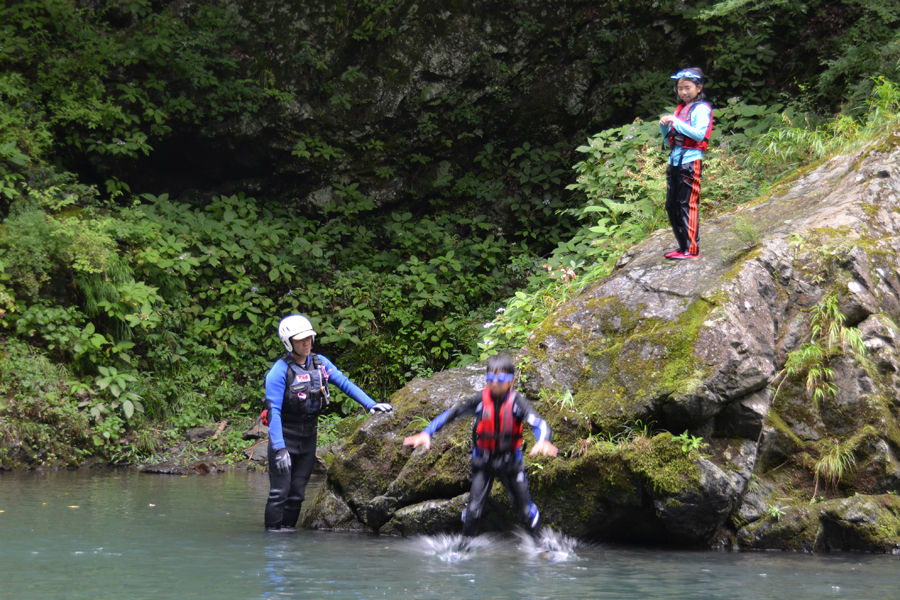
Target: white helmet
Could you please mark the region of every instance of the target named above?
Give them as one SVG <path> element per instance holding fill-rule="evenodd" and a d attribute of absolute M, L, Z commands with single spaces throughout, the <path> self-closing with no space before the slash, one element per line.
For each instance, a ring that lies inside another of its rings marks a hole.
<path fill-rule="evenodd" d="M 313 329 L 311 323 L 306 317 L 299 315 L 290 315 L 281 320 L 278 326 L 278 334 L 286 350 L 290 353 L 293 349 L 291 339 L 295 337 L 299 339 L 303 339 L 310 336 L 315 337 L 316 333 Z"/>

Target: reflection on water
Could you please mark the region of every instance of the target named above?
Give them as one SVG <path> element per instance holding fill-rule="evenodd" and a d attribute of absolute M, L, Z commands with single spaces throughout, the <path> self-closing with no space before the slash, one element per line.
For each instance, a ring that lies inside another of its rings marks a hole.
<path fill-rule="evenodd" d="M 836 598 L 895 599 L 900 581 L 900 557 L 856 554 L 804 555 L 777 553 L 728 553 L 671 551 L 580 545 L 559 536 L 533 544 L 530 539 L 507 536 L 482 536 L 469 559 L 445 563 L 436 551 L 453 536 L 404 539 L 363 534 L 301 531 L 295 534 L 265 534 L 261 521 L 269 484 L 265 474 L 245 473 L 190 477 L 146 475 L 122 470 L 91 472 L 1 473 L 0 480 L 0 593 L 3 598 L 51 599 L 198 598 L 221 600 L 256 598 L 599 598 L 620 599 L 733 598 Z"/>

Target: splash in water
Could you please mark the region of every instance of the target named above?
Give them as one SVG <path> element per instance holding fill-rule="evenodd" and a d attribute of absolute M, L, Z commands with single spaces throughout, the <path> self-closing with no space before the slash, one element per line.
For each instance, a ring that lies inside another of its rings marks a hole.
<path fill-rule="evenodd" d="M 580 559 L 575 552 L 575 548 L 579 545 L 577 540 L 544 526 L 536 537 L 524 532 L 517 532 L 520 542 L 520 549 L 532 556 L 555 562 L 561 562 Z"/>
<path fill-rule="evenodd" d="M 424 546 L 425 552 L 433 555 L 443 562 L 455 562 L 471 558 L 476 552 L 478 548 L 484 548 L 491 543 L 489 538 L 482 536 L 475 538 L 467 538 L 461 535 L 440 534 L 433 536 L 424 536 L 419 538 Z"/>

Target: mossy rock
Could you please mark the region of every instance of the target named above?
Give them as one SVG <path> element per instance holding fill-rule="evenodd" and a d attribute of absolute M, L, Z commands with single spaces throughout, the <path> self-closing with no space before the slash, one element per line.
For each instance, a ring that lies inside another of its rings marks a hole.
<path fill-rule="evenodd" d="M 365 530 L 366 528 L 347 504 L 336 492 L 326 485 L 317 496 L 313 505 L 305 515 L 301 523 L 303 527 L 311 529 L 338 530 Z"/>
<path fill-rule="evenodd" d="M 440 533 L 457 532 L 461 531 L 462 527 L 461 515 L 468 502 L 468 492 L 452 499 L 444 500 L 431 500 L 404 507 L 395 513 L 390 521 L 380 529 L 379 533 L 386 535 L 432 535 Z"/>
<path fill-rule="evenodd" d="M 862 495 L 824 503 L 821 507 L 820 519 L 822 524 L 822 533 L 817 550 L 846 551 L 860 551 L 900 553 L 900 498 L 894 495 L 866 496 Z"/>
<path fill-rule="evenodd" d="M 854 497 L 832 500 L 812 505 L 806 504 L 783 508 L 783 515 L 779 517 L 767 516 L 739 530 L 737 534 L 739 546 L 745 549 L 774 549 L 800 551 L 855 551 L 900 553 L 900 498 L 893 495 L 870 496 L 859 495 Z"/>
<path fill-rule="evenodd" d="M 541 470 L 531 470 L 530 482 L 533 499 L 542 512 L 543 523 L 576 536 L 603 539 L 621 539 L 630 528 L 619 526 L 627 521 L 642 523 L 634 518 L 642 512 L 642 487 L 640 477 L 629 470 L 619 450 L 613 444 L 598 444 L 588 449 L 585 454 L 574 459 L 559 459 L 547 462 Z M 658 538 L 662 529 L 657 522 L 650 527 L 635 526 L 630 532 L 634 538 Z"/>
<path fill-rule="evenodd" d="M 404 466 L 391 483 L 388 489 L 389 494 L 404 503 L 416 502 L 431 498 L 450 498 L 463 493 L 469 488 L 471 476 L 469 458 L 471 451 L 471 423 L 461 420 L 445 427 L 432 438 L 432 446 L 430 450 L 419 449 L 412 453 Z"/>
<path fill-rule="evenodd" d="M 896 274 L 900 200 L 881 174 L 877 180 L 857 179 L 854 170 L 895 173 L 899 150 L 888 156 L 876 153 L 837 157 L 807 170 L 780 194 L 765 197 L 742 212 L 760 228 L 760 247 L 737 257 L 723 254 L 736 215 L 723 214 L 704 223 L 703 259 L 674 263 L 661 257 L 671 244 L 668 231 L 657 232 L 625 254 L 608 277 L 592 285 L 557 310 L 536 329 L 521 352 L 526 393 L 558 431 L 565 457 L 525 459 L 532 492 L 546 523 L 578 537 L 626 541 L 659 541 L 689 546 L 726 543 L 734 526 L 737 547 L 809 551 L 840 548 L 888 551 L 897 542 L 896 505 L 893 497 L 839 498 L 811 506 L 816 466 L 831 439 L 852 448 L 858 466 L 846 473 L 837 490 L 820 486 L 815 496 L 888 491 L 900 480 L 897 391 L 900 387 L 900 336 L 892 325 L 900 319 L 900 278 Z M 440 372 L 428 381 L 414 381 L 394 397 L 394 416 L 367 421 L 336 446 L 328 481 L 362 523 L 390 523 L 408 506 L 432 502 L 426 510 L 441 512 L 468 487 L 470 424 L 458 424 L 435 436 L 432 453 L 414 453 L 399 446 L 403 436 L 418 432 L 424 423 L 480 387 L 482 366 Z M 854 360 L 832 347 L 827 361 L 841 390 L 818 405 L 812 402 L 804 373 L 781 380 L 787 355 L 809 340 L 812 309 L 833 294 L 847 319 L 856 320 L 872 360 Z M 655 420 L 657 428 L 704 438 L 707 456 L 683 446 L 669 434 L 602 441 L 601 434 L 619 434 L 634 419 Z M 487 528 L 510 526 L 515 521 L 503 490 L 497 486 L 490 495 Z M 755 494 L 742 514 L 738 509 L 754 467 L 765 491 Z M 770 502 L 786 502 L 775 519 Z"/>
<path fill-rule="evenodd" d="M 784 508 L 784 514 L 779 518 L 768 516 L 751 523 L 737 532 L 737 539 L 740 549 L 769 549 L 811 552 L 816 548 L 816 544 L 822 529 L 818 508 L 806 506 Z"/>

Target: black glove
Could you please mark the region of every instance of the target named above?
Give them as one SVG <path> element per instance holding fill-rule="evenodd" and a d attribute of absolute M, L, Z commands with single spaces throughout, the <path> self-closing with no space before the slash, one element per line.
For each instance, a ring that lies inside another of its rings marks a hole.
<path fill-rule="evenodd" d="M 292 461 L 289 453 L 285 447 L 276 451 L 275 456 L 275 465 L 279 474 L 284 474 L 291 471 Z"/>
<path fill-rule="evenodd" d="M 370 414 L 374 414 L 376 412 L 392 412 L 392 405 L 388 403 L 378 403 L 374 405 L 369 410 Z"/>

